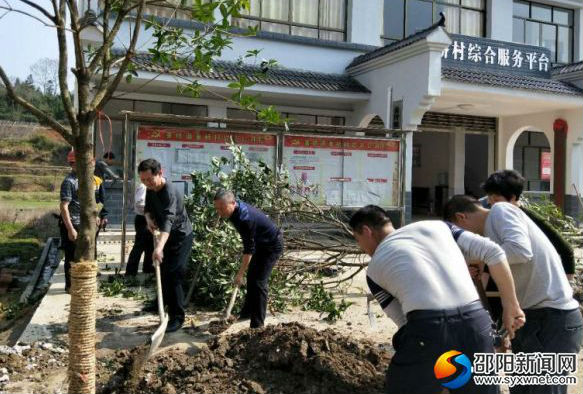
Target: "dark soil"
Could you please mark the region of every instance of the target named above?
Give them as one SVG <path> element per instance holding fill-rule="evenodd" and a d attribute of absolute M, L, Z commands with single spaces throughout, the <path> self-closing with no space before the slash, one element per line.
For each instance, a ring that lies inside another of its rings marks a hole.
<path fill-rule="evenodd" d="M 312 393 L 356 394 L 361 393 L 383 393 L 384 374 L 389 362 L 389 354 L 372 343 L 359 341 L 341 335 L 332 330 L 318 331 L 296 323 L 290 323 L 253 330 L 247 329 L 236 334 L 215 338 L 209 343 L 209 347 L 193 355 L 183 351 L 168 351 L 152 358 L 145 366 L 136 384 L 130 388 L 130 371 L 134 357 L 140 351 L 118 351 L 113 358 L 100 361 L 98 393 L 136 393 L 140 392 L 157 393 L 279 393 L 283 394 Z"/>

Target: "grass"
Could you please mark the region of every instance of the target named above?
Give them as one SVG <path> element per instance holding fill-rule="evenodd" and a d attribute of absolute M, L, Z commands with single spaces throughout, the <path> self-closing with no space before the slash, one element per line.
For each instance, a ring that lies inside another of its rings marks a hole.
<path fill-rule="evenodd" d="M 40 252 L 41 241 L 38 237 L 38 235 L 34 228 L 22 223 L 18 223 L 0 222 L 0 260 L 5 258 L 19 256 L 21 263 L 19 269 L 28 263 L 32 263 L 38 256 Z"/>
<path fill-rule="evenodd" d="M 0 201 L 15 201 L 38 202 L 59 202 L 59 192 L 20 192 L 0 191 Z"/>

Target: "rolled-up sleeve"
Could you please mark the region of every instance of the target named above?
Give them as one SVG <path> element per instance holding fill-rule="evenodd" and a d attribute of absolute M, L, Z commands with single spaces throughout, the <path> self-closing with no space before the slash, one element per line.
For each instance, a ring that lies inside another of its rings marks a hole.
<path fill-rule="evenodd" d="M 476 260 L 481 261 L 490 266 L 493 266 L 506 260 L 506 255 L 501 247 L 489 239 L 468 231 L 463 231 L 459 236 L 456 241 L 466 260 L 467 261 L 472 261 Z"/>
<path fill-rule="evenodd" d="M 60 194 L 60 201 L 63 202 L 68 202 L 72 201 L 73 196 L 72 185 L 68 180 L 64 180 L 61 185 Z"/>

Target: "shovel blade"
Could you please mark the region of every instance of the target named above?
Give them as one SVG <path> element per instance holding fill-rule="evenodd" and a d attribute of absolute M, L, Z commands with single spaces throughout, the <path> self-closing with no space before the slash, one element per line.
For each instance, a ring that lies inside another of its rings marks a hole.
<path fill-rule="evenodd" d="M 154 333 L 151 338 L 151 345 L 146 359 L 153 355 L 159 347 L 164 337 L 165 333 L 168 323 L 168 316 L 169 315 L 165 314 L 161 321 L 160 325 Z"/>

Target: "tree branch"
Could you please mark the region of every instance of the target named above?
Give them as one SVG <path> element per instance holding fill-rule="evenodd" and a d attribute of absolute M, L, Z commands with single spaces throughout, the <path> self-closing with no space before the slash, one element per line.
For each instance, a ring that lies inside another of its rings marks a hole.
<path fill-rule="evenodd" d="M 79 127 L 78 120 L 75 112 L 73 103 L 68 86 L 67 79 L 67 65 L 68 59 L 67 44 L 65 32 L 66 14 L 65 4 L 64 0 L 60 0 L 60 4 L 56 4 L 58 0 L 51 0 L 54 9 L 57 28 L 57 35 L 59 50 L 59 62 L 58 73 L 59 85 L 61 92 L 61 98 L 63 102 L 63 105 L 71 126 L 71 132 L 74 136 L 77 134 Z"/>
<path fill-rule="evenodd" d="M 38 17 L 28 12 L 22 10 L 16 9 L 9 5 L 7 6 L 0 6 L 0 9 L 4 9 L 8 12 L 12 12 L 24 15 L 33 19 L 39 22 L 45 26 L 54 28 L 58 26 L 50 24 Z"/>
<path fill-rule="evenodd" d="M 41 121 L 44 122 L 61 134 L 69 143 L 73 143 L 73 137 L 70 131 L 51 116 L 38 108 L 17 94 L 3 68 L 0 65 L 0 77 L 7 91 L 9 97 L 18 104 L 29 111 Z"/>
<path fill-rule="evenodd" d="M 31 1 L 27 0 L 18 0 L 21 2 L 30 6 L 34 8 L 40 12 L 44 15 L 50 20 L 54 23 L 56 24 L 55 16 L 51 14 L 45 9 L 41 6 Z"/>
<path fill-rule="evenodd" d="M 130 44 L 117 73 L 112 81 L 104 88 L 96 92 L 91 104 L 91 108 L 102 108 L 105 104 L 112 96 L 123 76 L 129 63 L 133 57 L 135 48 L 137 44 L 143 16 L 144 7 L 146 2 L 145 0 L 141 0 L 138 9 L 134 26 L 134 32 Z"/>
<path fill-rule="evenodd" d="M 103 57 L 104 51 L 109 51 L 112 45 L 114 40 L 118 33 L 127 14 L 127 10 L 125 10 L 129 3 L 129 0 L 125 0 L 123 6 L 122 6 L 125 11 L 117 13 L 116 19 L 112 28 L 106 39 L 104 41 L 91 60 L 88 66 L 88 70 L 89 74 L 93 74 L 101 61 Z M 104 13 L 104 17 L 106 16 Z M 105 37 L 105 30 L 104 35 Z"/>

